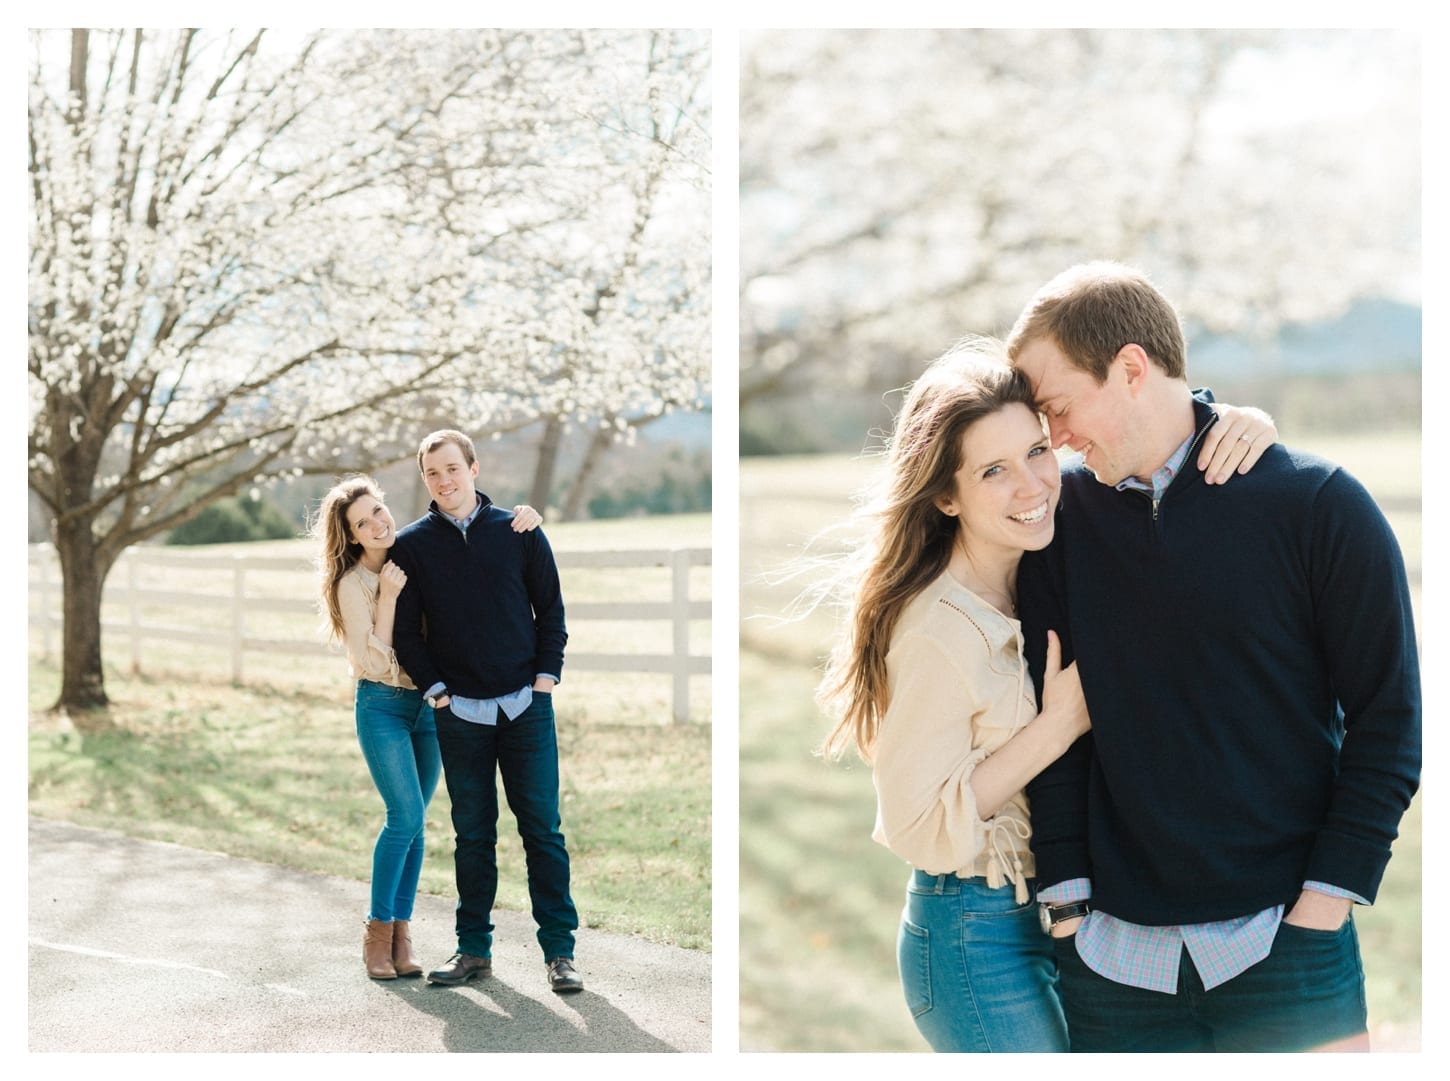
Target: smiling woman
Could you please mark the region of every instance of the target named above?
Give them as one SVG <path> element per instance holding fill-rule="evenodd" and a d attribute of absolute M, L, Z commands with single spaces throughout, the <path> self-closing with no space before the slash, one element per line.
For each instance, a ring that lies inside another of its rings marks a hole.
<path fill-rule="evenodd" d="M 950 571 L 972 589 L 993 602 L 1002 611 L 1015 615 L 1015 568 L 1022 551 L 1043 547 L 1051 540 L 1055 525 L 1050 514 L 1060 486 L 1060 472 L 1038 414 L 1025 404 L 1012 403 L 972 424 L 961 436 L 961 466 L 954 475 L 954 491 L 935 500 L 942 514 L 959 519 Z"/>
<path fill-rule="evenodd" d="M 836 756 L 851 744 L 872 764 L 879 809 L 873 837 L 912 865 L 898 938 L 898 965 L 906 1001 L 920 1032 L 938 1051 L 1054 1051 L 1068 1047 L 1064 1018 L 1052 988 L 1055 977 L 1050 940 L 1039 931 L 1032 893 L 1033 859 L 1024 783 L 1059 756 L 1090 725 L 1075 667 L 1062 671 L 1051 662 L 1040 713 L 1027 672 L 1015 607 L 1016 571 L 1023 552 L 1043 548 L 1052 540 L 1060 473 L 1026 378 L 1006 366 L 997 342 L 965 340 L 937 361 L 911 387 L 890 443 L 888 493 L 872 513 L 875 532 L 856 554 L 847 633 L 832 655 L 820 696 L 841 718 L 825 745 Z"/>

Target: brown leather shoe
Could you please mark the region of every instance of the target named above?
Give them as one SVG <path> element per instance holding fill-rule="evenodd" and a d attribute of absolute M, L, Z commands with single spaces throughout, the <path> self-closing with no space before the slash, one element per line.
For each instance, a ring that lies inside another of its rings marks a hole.
<path fill-rule="evenodd" d="M 491 976 L 491 958 L 479 957 L 459 952 L 454 954 L 444 966 L 427 973 L 427 982 L 448 985 L 459 985 L 479 976 Z"/>
<path fill-rule="evenodd" d="M 391 959 L 397 975 L 401 977 L 415 977 L 423 974 L 423 969 L 412 949 L 409 920 L 397 920 L 392 923 Z"/>
<path fill-rule="evenodd" d="M 584 987 L 583 981 L 573 966 L 572 958 L 558 957 L 546 962 L 549 985 L 554 992 L 563 994 L 582 991 Z"/>
<path fill-rule="evenodd" d="M 393 924 L 388 921 L 370 920 L 365 922 L 364 959 L 368 975 L 374 979 L 395 979 L 398 974 L 392 961 Z"/>

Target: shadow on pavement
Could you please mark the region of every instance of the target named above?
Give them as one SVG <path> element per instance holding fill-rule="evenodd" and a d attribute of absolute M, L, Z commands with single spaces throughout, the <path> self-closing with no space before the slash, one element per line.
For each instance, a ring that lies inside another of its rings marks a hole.
<path fill-rule="evenodd" d="M 541 1004 L 535 997 L 518 992 L 496 975 L 455 988 L 427 984 L 423 979 L 387 983 L 385 987 L 403 1003 L 444 1023 L 442 1040 L 446 1050 L 457 1052 L 508 1052 L 531 1051 L 560 1052 L 668 1052 L 676 1049 L 646 1032 L 604 998 L 588 990 L 557 998 L 556 1010 Z M 538 981 L 544 982 L 542 965 Z"/>

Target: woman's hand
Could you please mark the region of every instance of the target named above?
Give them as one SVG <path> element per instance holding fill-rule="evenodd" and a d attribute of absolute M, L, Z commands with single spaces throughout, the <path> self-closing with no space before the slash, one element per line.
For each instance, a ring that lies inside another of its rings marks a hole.
<path fill-rule="evenodd" d="M 1075 661 L 1065 669 L 1061 669 L 1061 646 L 1057 635 L 1049 629 L 1043 691 L 1043 702 L 1040 718 L 1048 721 L 1061 737 L 1064 750 L 1078 738 L 1090 730 L 1091 724 Z"/>
<path fill-rule="evenodd" d="M 1241 474 L 1248 473 L 1267 448 L 1277 441 L 1278 433 L 1272 417 L 1258 408 L 1215 404 L 1214 409 L 1220 419 L 1206 433 L 1197 461 L 1198 468 L 1205 473 L 1205 484 L 1220 484 L 1226 482 L 1235 470 Z"/>
<path fill-rule="evenodd" d="M 405 572 L 394 562 L 387 561 L 379 574 L 379 587 L 380 597 L 395 600 L 405 586 L 407 579 Z"/>
<path fill-rule="evenodd" d="M 542 521 L 541 515 L 529 505 L 514 506 L 513 511 L 515 516 L 511 526 L 516 533 L 531 531 L 538 528 Z"/>

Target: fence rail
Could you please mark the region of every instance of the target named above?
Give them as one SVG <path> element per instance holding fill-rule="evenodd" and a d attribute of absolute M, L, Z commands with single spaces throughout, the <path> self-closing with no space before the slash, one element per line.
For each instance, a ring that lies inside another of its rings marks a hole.
<path fill-rule="evenodd" d="M 126 611 L 125 619 L 103 619 L 102 632 L 128 640 L 133 670 L 141 671 L 143 643 L 154 640 L 212 645 L 229 650 L 233 681 L 243 681 L 246 654 L 335 655 L 338 648 L 306 636 L 261 635 L 247 631 L 247 616 L 261 612 L 304 617 L 315 615 L 315 602 L 309 597 L 267 595 L 249 587 L 249 576 L 261 572 L 303 573 L 310 578 L 313 570 L 305 559 L 282 556 L 193 554 L 174 547 L 140 547 L 125 552 L 107 580 L 102 604 Z M 711 656 L 690 653 L 690 623 L 711 618 L 711 602 L 690 597 L 690 569 L 712 564 L 709 547 L 594 551 L 554 551 L 561 570 L 584 568 L 668 568 L 670 577 L 668 601 L 576 601 L 566 604 L 570 627 L 581 621 L 669 622 L 672 646 L 668 652 L 645 653 L 567 652 L 569 670 L 669 674 L 672 678 L 672 716 L 677 723 L 689 717 L 689 676 L 711 674 Z M 41 628 L 45 654 L 54 652 L 53 636 L 62 628 L 60 567 L 51 544 L 31 544 L 30 625 Z M 209 593 L 143 585 L 142 577 L 149 568 L 219 572 L 232 580 L 229 592 Z M 215 623 L 211 630 L 144 621 L 143 610 L 147 606 L 215 611 Z"/>

